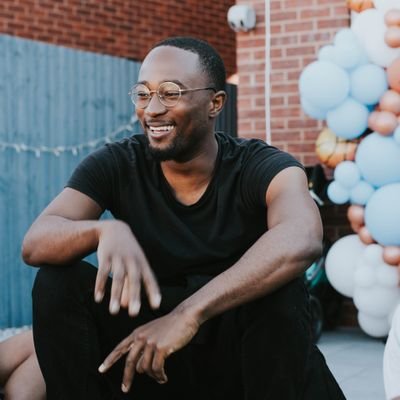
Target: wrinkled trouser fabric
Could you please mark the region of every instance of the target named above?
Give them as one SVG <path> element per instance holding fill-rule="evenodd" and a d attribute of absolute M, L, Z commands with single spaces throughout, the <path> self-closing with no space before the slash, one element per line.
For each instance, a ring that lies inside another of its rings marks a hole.
<path fill-rule="evenodd" d="M 121 393 L 121 388 L 124 359 L 115 364 L 104 376 L 96 371 L 101 363 L 114 347 L 137 327 L 168 312 L 173 306 L 190 293 L 190 288 L 182 286 L 177 287 L 161 286 L 163 297 L 160 310 L 151 310 L 144 298 L 139 316 L 131 318 L 124 309 L 116 316 L 109 315 L 108 307 L 111 278 L 107 284 L 107 294 L 101 304 L 94 303 L 93 298 L 96 268 L 84 262 L 64 267 L 47 266 L 39 269 L 33 289 L 33 328 L 36 351 L 46 383 L 48 400 L 118 400 L 122 399 L 145 400 L 154 399 L 189 400 L 336 400 L 345 398 L 329 370 L 321 353 L 312 343 L 309 325 L 309 313 L 308 294 L 301 280 L 296 280 L 269 295 L 226 312 L 206 322 L 188 345 L 168 358 L 166 362 L 167 384 L 160 385 L 144 374 L 136 374 L 129 394 Z"/>

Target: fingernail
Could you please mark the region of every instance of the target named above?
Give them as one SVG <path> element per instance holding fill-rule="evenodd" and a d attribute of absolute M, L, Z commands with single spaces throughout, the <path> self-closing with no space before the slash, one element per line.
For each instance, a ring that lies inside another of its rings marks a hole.
<path fill-rule="evenodd" d="M 119 312 L 120 306 L 119 302 L 117 301 L 113 301 L 110 307 L 110 312 L 113 314 L 117 314 Z"/>
<path fill-rule="evenodd" d="M 106 368 L 104 364 L 101 364 L 98 369 L 99 372 L 102 373 L 106 370 Z"/>
<path fill-rule="evenodd" d="M 159 294 L 158 293 L 155 297 L 154 295 L 152 307 L 154 308 L 158 308 L 160 306 L 161 300 L 161 295 Z"/>
<path fill-rule="evenodd" d="M 102 301 L 103 296 L 101 292 L 97 292 L 95 295 L 95 300 L 98 304 L 99 303 Z"/>
<path fill-rule="evenodd" d="M 130 309 L 130 314 L 133 315 L 137 315 L 140 309 L 140 302 L 136 301 L 135 300 L 132 304 L 131 302 Z"/>
<path fill-rule="evenodd" d="M 128 393 L 128 390 L 126 386 L 122 383 L 121 388 L 122 391 L 126 393 L 127 391 Z"/>

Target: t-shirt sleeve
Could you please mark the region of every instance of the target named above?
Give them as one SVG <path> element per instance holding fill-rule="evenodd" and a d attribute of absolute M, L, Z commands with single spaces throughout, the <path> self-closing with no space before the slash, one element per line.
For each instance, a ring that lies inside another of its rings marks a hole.
<path fill-rule="evenodd" d="M 116 180 L 118 175 L 116 172 L 118 168 L 110 148 L 106 145 L 87 156 L 77 167 L 68 181 L 66 187 L 75 189 L 88 196 L 96 202 L 103 210 L 107 209 L 112 210 L 115 197 Z"/>
<path fill-rule="evenodd" d="M 242 191 L 245 203 L 252 207 L 266 206 L 265 195 L 269 185 L 275 176 L 284 169 L 290 167 L 295 166 L 304 170 L 302 164 L 289 154 L 269 145 L 255 146 L 249 152 L 249 157 L 243 168 L 242 181 Z"/>

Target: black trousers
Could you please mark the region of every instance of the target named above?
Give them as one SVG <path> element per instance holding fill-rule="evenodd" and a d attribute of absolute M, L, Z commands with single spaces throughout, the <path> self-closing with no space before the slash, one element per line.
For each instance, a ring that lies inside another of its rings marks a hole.
<path fill-rule="evenodd" d="M 169 380 L 167 384 L 160 385 L 144 374 L 135 374 L 130 393 L 122 394 L 121 388 L 124 359 L 115 364 L 104 376 L 96 371 L 103 360 L 117 344 L 139 326 L 166 313 L 187 292 L 187 288 L 162 286 L 163 300 L 159 311 L 151 310 L 144 298 L 139 316 L 131 318 L 124 309 L 116 316 L 109 315 L 108 307 L 111 279 L 108 283 L 106 296 L 101 304 L 94 303 L 93 298 L 96 269 L 83 261 L 74 265 L 63 267 L 48 266 L 41 268 L 37 275 L 33 290 L 33 328 L 36 351 L 46 383 L 48 400 L 118 400 L 122 399 L 145 400 L 157 399 L 186 400 L 296 400 L 336 400 L 345 398 L 329 370 L 321 353 L 312 343 L 309 322 L 308 294 L 301 280 L 296 280 L 270 295 L 228 311 L 206 322 L 188 345 L 167 359 L 166 370 Z"/>

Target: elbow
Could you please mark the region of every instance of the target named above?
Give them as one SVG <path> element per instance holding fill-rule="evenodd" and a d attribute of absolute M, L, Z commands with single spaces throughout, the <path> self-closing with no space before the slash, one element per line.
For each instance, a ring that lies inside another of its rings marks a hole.
<path fill-rule="evenodd" d="M 25 237 L 22 244 L 21 251 L 21 256 L 23 261 L 27 264 L 31 266 L 36 266 L 40 264 L 40 260 L 39 260 L 35 250 L 35 246 L 32 240 L 27 236 L 25 236 Z"/>

